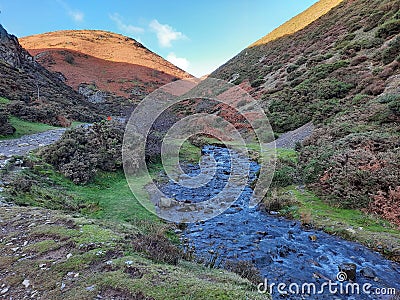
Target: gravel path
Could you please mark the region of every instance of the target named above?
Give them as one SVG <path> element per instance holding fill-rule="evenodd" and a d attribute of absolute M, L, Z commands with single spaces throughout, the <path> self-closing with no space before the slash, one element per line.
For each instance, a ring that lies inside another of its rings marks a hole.
<path fill-rule="evenodd" d="M 0 164 L 2 167 L 7 160 L 14 155 L 22 156 L 26 154 L 30 151 L 39 147 L 51 144 L 58 140 L 66 130 L 66 128 L 59 128 L 61 129 L 50 130 L 45 132 L 29 135 L 23 136 L 19 138 L 0 141 Z"/>
<path fill-rule="evenodd" d="M 287 132 L 283 134 L 275 141 L 276 145 L 276 148 L 285 148 L 289 149 L 291 148 L 295 148 L 296 143 L 304 141 L 305 139 L 311 135 L 314 129 L 314 125 L 310 122 L 292 131 Z"/>

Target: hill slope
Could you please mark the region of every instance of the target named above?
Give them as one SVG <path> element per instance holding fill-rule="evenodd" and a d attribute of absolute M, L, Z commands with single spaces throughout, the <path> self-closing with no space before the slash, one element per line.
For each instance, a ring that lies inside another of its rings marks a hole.
<path fill-rule="evenodd" d="M 400 114 L 400 2 L 392 0 L 378 1 L 348 0 L 341 3 L 312 23 L 294 34 L 285 36 L 264 44 L 257 43 L 242 52 L 212 73 L 212 77 L 228 80 L 245 88 L 255 97 L 268 112 L 270 122 L 276 132 L 282 133 L 312 121 L 317 127 L 312 137 L 300 149 L 300 166 L 297 171 L 325 200 L 334 205 L 364 209 L 384 216 L 396 224 L 400 224 L 400 149 L 399 128 Z"/>
<path fill-rule="evenodd" d="M 8 34 L 4 28 L 0 25 L 0 96 L 7 99 L 3 101 L 8 104 L 8 110 L 14 115 L 26 120 L 64 126 L 70 124 L 67 119 L 88 122 L 98 120 L 100 116 L 97 109 L 93 105 L 86 101 L 84 97 L 62 82 L 58 75 L 50 72 L 34 60 L 32 56 L 25 50 L 21 46 L 15 36 Z"/>
<path fill-rule="evenodd" d="M 95 84 L 98 89 L 110 92 L 120 96 L 137 99 L 140 95 L 146 94 L 161 86 L 174 80 L 192 77 L 190 75 L 149 50 L 133 39 L 114 33 L 97 30 L 70 30 L 51 32 L 22 38 L 21 43 L 36 59 L 51 71 L 60 72 L 66 77 L 66 83 L 76 89 L 83 83 Z"/>
<path fill-rule="evenodd" d="M 304 28 L 311 23 L 320 17 L 324 15 L 331 9 L 336 6 L 344 0 L 321 0 L 316 3 L 306 10 L 288 21 L 254 43 L 249 46 L 250 47 L 261 45 L 277 39 L 286 35 L 292 34 Z"/>

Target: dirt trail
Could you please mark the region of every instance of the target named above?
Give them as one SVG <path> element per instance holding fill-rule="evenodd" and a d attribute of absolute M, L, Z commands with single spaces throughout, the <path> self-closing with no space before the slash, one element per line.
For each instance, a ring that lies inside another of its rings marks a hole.
<path fill-rule="evenodd" d="M 61 129 L 48 130 L 50 131 L 23 136 L 19 138 L 0 141 L 0 168 L 4 166 L 8 159 L 14 155 L 21 156 L 26 155 L 30 150 L 36 149 L 43 146 L 51 144 L 58 140 L 66 130 L 66 128 L 59 128 Z"/>

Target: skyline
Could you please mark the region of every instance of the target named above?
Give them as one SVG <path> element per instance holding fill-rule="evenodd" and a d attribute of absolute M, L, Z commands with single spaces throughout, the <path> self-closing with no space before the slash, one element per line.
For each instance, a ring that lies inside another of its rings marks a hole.
<path fill-rule="evenodd" d="M 59 30 L 75 30 L 82 29 L 103 30 L 118 33 L 135 39 L 149 49 L 181 68 L 198 77 L 208 74 L 237 54 L 242 50 L 277 27 L 318 1 L 308 0 L 297 3 L 287 0 L 283 0 L 278 3 L 271 0 L 265 1 L 259 0 L 230 2 L 225 0 L 220 0 L 217 4 L 207 0 L 200 3 L 194 3 L 182 5 L 182 1 L 176 0 L 165 2 L 161 1 L 157 2 L 136 1 L 129 3 L 117 0 L 111 3 L 106 1 L 92 1 L 80 2 L 76 0 L 45 0 L 38 3 L 17 0 L 12 2 L 0 0 L 0 22 L 8 32 L 19 37 Z"/>

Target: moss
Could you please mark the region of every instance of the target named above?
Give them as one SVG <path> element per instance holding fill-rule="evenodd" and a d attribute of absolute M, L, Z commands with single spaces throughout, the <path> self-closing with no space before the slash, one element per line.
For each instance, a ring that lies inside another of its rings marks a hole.
<path fill-rule="evenodd" d="M 60 128 L 49 125 L 41 123 L 33 122 L 26 121 L 14 116 L 10 116 L 9 120 L 11 125 L 16 129 L 15 133 L 11 135 L 5 137 L 0 136 L 0 139 L 12 139 L 20 137 L 24 135 L 34 134 L 37 133 L 44 132 L 50 130 Z"/>

